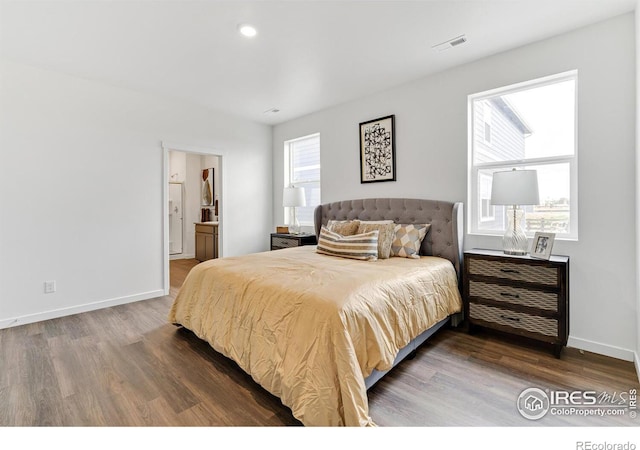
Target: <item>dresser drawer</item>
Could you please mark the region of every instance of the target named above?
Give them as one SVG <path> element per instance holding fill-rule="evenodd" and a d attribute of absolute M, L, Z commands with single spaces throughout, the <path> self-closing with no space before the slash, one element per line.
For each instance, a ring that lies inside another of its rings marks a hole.
<path fill-rule="evenodd" d="M 195 227 L 195 232 L 197 233 L 214 234 L 214 226 L 208 225 L 204 225 L 196 224 Z"/>
<path fill-rule="evenodd" d="M 496 324 L 526 331 L 537 334 L 541 334 L 552 337 L 558 337 L 558 321 L 554 319 L 545 317 L 535 316 L 523 313 L 476 303 L 469 303 L 469 309 L 470 319 L 481 320 L 489 325 Z"/>
<path fill-rule="evenodd" d="M 524 264 L 501 260 L 494 260 L 475 258 L 468 260 L 468 270 L 470 275 L 478 275 L 539 284 L 550 286 L 558 286 L 558 273 L 557 268 L 539 265 Z"/>
<path fill-rule="evenodd" d="M 469 280 L 469 295 L 472 297 L 483 298 L 507 304 L 518 305 L 541 309 L 556 312 L 558 309 L 558 295 L 554 293 L 532 290 L 516 287 L 484 282 L 475 280 Z"/>
<path fill-rule="evenodd" d="M 296 239 L 281 237 L 274 236 L 273 238 L 272 236 L 272 244 L 271 244 L 273 248 L 285 248 L 296 247 L 300 245 L 298 240 Z"/>

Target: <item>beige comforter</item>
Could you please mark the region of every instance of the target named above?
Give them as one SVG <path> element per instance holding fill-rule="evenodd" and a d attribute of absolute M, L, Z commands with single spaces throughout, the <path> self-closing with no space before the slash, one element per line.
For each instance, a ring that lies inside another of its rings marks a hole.
<path fill-rule="evenodd" d="M 261 385 L 291 408 L 294 416 L 307 426 L 361 426 L 374 425 L 369 415 L 364 379 L 374 368 L 383 371 L 391 368 L 397 352 L 427 328 L 451 314 L 462 310 L 454 268 L 449 261 L 434 257 L 411 259 L 397 257 L 370 262 L 352 260 L 317 254 L 313 245 L 294 248 L 206 261 L 193 268 L 174 302 L 168 318 L 171 323 L 181 324 L 212 345 L 214 349 L 235 361 Z"/>

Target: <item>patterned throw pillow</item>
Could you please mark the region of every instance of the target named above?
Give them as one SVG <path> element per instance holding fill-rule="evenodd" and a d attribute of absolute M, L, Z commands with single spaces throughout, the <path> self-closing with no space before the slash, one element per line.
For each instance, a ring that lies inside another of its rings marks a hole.
<path fill-rule="evenodd" d="M 318 242 L 316 249 L 317 253 L 346 258 L 373 261 L 378 259 L 378 231 L 376 230 L 367 233 L 348 236 L 344 236 L 328 230 L 325 226 L 322 226 Z"/>
<path fill-rule="evenodd" d="M 388 259 L 390 256 L 392 242 L 394 241 L 395 235 L 395 225 L 393 222 L 387 223 L 382 223 L 360 222 L 357 232 L 357 234 L 367 233 L 374 230 L 378 230 L 378 259 Z"/>
<path fill-rule="evenodd" d="M 412 258 L 416 259 L 419 258 L 419 251 L 423 240 L 430 228 L 431 224 L 397 224 L 395 227 L 395 238 L 392 244 L 390 256 Z"/>
<path fill-rule="evenodd" d="M 340 221 L 336 220 L 329 220 L 327 224 L 327 230 L 340 234 L 344 236 L 356 234 L 360 223 L 360 221 L 356 220 L 344 220 Z"/>

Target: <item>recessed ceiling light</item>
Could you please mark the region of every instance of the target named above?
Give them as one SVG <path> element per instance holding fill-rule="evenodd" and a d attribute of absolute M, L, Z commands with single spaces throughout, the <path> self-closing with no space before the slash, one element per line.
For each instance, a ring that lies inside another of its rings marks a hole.
<path fill-rule="evenodd" d="M 252 37 L 256 36 L 257 32 L 256 28 L 251 25 L 247 24 L 240 24 L 239 26 L 238 24 L 238 29 L 241 34 L 246 37 Z"/>

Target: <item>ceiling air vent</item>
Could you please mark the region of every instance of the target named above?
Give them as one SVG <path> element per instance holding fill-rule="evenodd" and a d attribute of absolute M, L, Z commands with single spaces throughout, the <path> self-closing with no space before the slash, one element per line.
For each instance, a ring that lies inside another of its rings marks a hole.
<path fill-rule="evenodd" d="M 463 44 L 467 41 L 466 35 L 461 35 L 441 43 L 432 46 L 433 50 L 440 52 L 444 51 L 456 46 Z"/>

